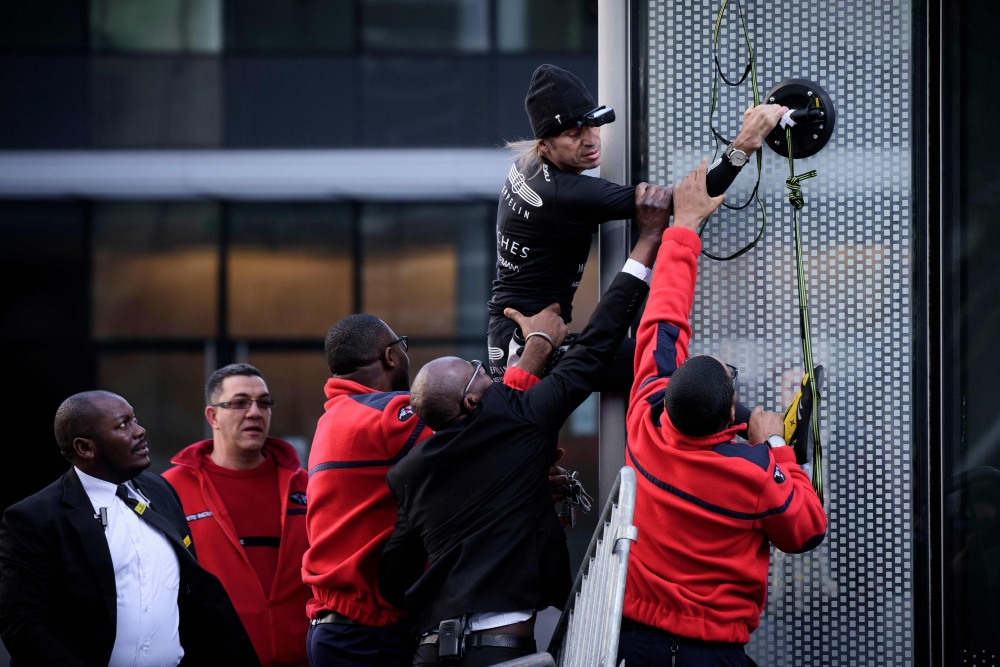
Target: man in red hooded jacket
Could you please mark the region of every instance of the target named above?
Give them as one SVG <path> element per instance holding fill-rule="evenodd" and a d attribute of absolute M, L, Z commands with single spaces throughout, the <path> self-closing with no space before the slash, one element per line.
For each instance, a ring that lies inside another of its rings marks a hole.
<path fill-rule="evenodd" d="M 371 315 L 355 314 L 341 320 L 328 332 L 324 349 L 332 376 L 325 386 L 325 414 L 319 419 L 309 458 L 307 526 L 310 546 L 303 559 L 302 578 L 314 593 L 306 608 L 311 622 L 308 637 L 308 654 L 311 667 L 370 665 L 385 667 L 410 664 L 415 646 L 412 639 L 399 624 L 403 612 L 381 598 L 377 584 L 378 559 L 394 525 L 397 511 L 386 484 L 386 471 L 431 433 L 410 409 L 408 344 L 406 336 L 397 336 L 383 321 Z"/>
<path fill-rule="evenodd" d="M 213 438 L 188 446 L 170 461 L 176 466 L 163 474 L 180 496 L 192 536 L 200 547 L 199 563 L 220 579 L 248 633 L 263 667 L 306 666 L 306 633 L 309 625 L 304 609 L 310 592 L 301 580 L 301 561 L 307 546 L 305 519 L 307 476 L 292 445 L 268 436 L 273 403 L 261 373 L 250 364 L 232 364 L 216 371 L 206 383 L 206 417 L 213 430 Z"/>
<path fill-rule="evenodd" d="M 652 665 L 748 665 L 743 646 L 757 626 L 766 595 L 770 544 L 790 554 L 807 551 L 821 544 L 828 524 L 825 514 L 806 474 L 796 464 L 794 452 L 784 444 L 782 415 L 755 410 L 749 421 L 749 442 L 736 442 L 734 436 L 748 425 L 734 422 L 736 369 L 711 356 L 688 357 L 691 313 L 701 244 L 696 229 L 724 200 L 707 196 L 704 163 L 673 189 L 674 225 L 664 232 L 646 305 L 637 334 L 635 376 L 627 419 L 626 463 L 637 472 L 635 520 L 640 535 L 630 554 L 619 655 L 628 667 Z"/>

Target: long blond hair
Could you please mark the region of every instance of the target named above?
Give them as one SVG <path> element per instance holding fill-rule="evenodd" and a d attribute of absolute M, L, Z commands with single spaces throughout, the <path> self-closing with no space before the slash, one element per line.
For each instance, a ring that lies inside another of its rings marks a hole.
<path fill-rule="evenodd" d="M 544 155 L 541 149 L 543 139 L 531 139 L 529 140 L 509 141 L 504 145 L 512 154 L 512 159 L 517 168 L 522 174 L 525 180 L 529 180 L 540 172 L 542 165 L 542 159 Z"/>

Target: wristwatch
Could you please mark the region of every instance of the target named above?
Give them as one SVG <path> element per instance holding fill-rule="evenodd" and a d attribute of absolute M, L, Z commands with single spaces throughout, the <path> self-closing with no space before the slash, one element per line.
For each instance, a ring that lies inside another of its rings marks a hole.
<path fill-rule="evenodd" d="M 787 446 L 787 444 L 784 439 L 781 435 L 774 434 L 767 437 L 766 442 L 770 449 Z"/>
<path fill-rule="evenodd" d="M 744 151 L 734 148 L 734 144 L 731 144 L 725 149 L 724 154 L 732 166 L 739 168 L 743 167 L 748 162 L 748 156 Z"/>

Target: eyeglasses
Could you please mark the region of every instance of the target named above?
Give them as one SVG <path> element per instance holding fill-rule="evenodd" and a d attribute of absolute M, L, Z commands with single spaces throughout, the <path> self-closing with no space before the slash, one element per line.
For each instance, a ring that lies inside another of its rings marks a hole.
<path fill-rule="evenodd" d="M 467 394 L 470 389 L 473 382 L 484 370 L 484 365 L 482 361 L 474 360 L 471 362 L 474 368 L 474 372 L 462 395 L 462 401 L 464 402 Z"/>
<path fill-rule="evenodd" d="M 378 359 L 379 361 L 383 360 L 389 348 L 398 343 L 401 344 L 404 351 L 408 351 L 408 336 L 401 336 L 396 339 L 388 344 L 383 352 L 379 355 Z"/>
<path fill-rule="evenodd" d="M 237 398 L 230 401 L 213 404 L 212 407 L 223 408 L 235 410 L 248 410 L 252 403 L 256 403 L 258 407 L 261 411 L 272 409 L 275 404 L 272 398 L 253 399 L 245 398 Z"/>
<path fill-rule="evenodd" d="M 738 368 L 734 366 L 729 364 L 725 364 L 730 371 L 734 388 L 735 388 L 739 372 Z"/>

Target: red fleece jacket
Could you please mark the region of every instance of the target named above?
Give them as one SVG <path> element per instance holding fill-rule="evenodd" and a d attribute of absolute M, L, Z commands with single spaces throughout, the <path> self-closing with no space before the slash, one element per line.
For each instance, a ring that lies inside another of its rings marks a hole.
<path fill-rule="evenodd" d="M 767 445 L 733 441 L 745 423 L 707 437 L 686 437 L 673 427 L 664 409 L 663 396 L 671 375 L 687 358 L 691 329 L 688 319 L 692 307 L 701 241 L 695 232 L 671 226 L 664 233 L 647 302 L 638 332 L 634 382 L 627 417 L 628 443 L 625 462 L 637 472 L 635 520 L 640 535 L 630 555 L 623 616 L 682 637 L 715 642 L 746 643 L 757 626 L 766 597 L 770 542 L 784 552 L 802 552 L 819 546 L 827 527 L 826 515 L 805 473 L 797 466 L 790 446 L 771 450 Z"/>
<path fill-rule="evenodd" d="M 325 386 L 325 413 L 319 420 L 310 453 L 308 491 L 310 501 L 306 519 L 310 546 L 303 561 L 302 578 L 314 591 L 308 606 L 308 616 L 315 619 L 322 611 L 334 611 L 366 626 L 386 626 L 398 623 L 404 612 L 385 601 L 378 592 L 377 579 L 379 557 L 395 523 L 397 510 L 386 483 L 386 474 L 391 466 L 431 433 L 412 411 L 408 392 L 379 392 L 353 381 L 331 378 Z"/>
<path fill-rule="evenodd" d="M 194 540 L 198 547 L 198 559 L 201 565 L 219 578 L 230 597 L 264 667 L 307 666 L 305 646 L 308 621 L 305 611 L 310 591 L 302 582 L 300 572 L 302 557 L 308 545 L 306 535 L 306 471 L 301 468 L 297 453 L 289 443 L 273 438 L 267 438 L 263 450 L 277 463 L 278 495 L 272 499 L 260 498 L 259 502 L 272 502 L 280 505 L 281 531 L 277 568 L 270 591 L 264 591 L 259 578 L 239 541 L 239 537 L 232 519 L 204 469 L 204 463 L 213 448 L 213 440 L 206 440 L 186 447 L 171 460 L 176 465 L 163 475 L 178 493 Z"/>

